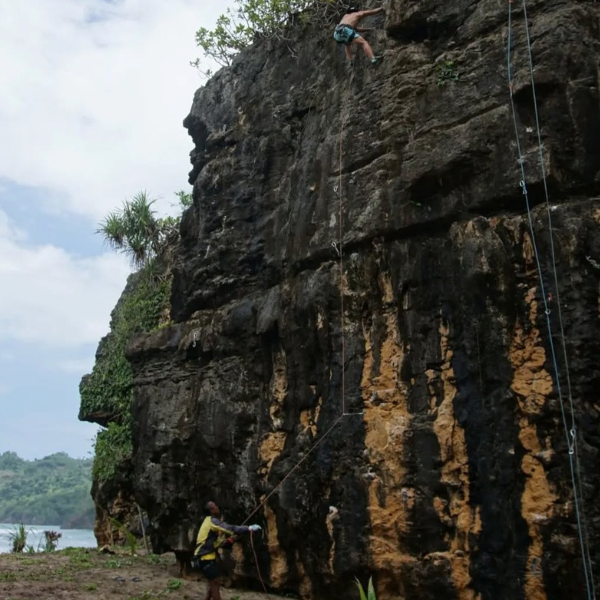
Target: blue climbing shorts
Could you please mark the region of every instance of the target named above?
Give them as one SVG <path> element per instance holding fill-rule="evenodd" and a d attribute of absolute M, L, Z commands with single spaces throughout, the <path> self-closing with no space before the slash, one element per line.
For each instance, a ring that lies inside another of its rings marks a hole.
<path fill-rule="evenodd" d="M 337 25 L 333 36 L 337 43 L 342 44 L 348 45 L 352 43 L 356 39 L 361 36 L 351 27 L 347 25 L 340 24 Z"/>

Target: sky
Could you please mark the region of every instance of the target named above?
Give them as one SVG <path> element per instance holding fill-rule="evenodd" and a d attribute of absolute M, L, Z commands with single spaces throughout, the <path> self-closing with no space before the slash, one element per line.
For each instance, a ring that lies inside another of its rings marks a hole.
<path fill-rule="evenodd" d="M 126 258 L 111 251 L 95 232 L 102 218 L 143 189 L 156 199 L 159 214 L 175 212 L 176 190 L 190 190 L 187 180 L 192 143 L 181 123 L 190 109 L 195 90 L 204 83 L 201 75 L 188 64 L 200 54 L 193 37 L 198 27 L 211 27 L 229 3 L 219 0 L 0 0 L 0 263 L 0 453 L 10 450 L 29 460 L 63 450 L 74 457 L 89 457 L 98 426 L 78 421 L 80 378 L 92 369 L 97 343 L 108 331 L 110 315 L 131 270 Z"/>

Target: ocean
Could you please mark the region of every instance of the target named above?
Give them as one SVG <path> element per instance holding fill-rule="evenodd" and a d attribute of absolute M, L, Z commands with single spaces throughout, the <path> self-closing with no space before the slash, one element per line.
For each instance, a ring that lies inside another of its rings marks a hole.
<path fill-rule="evenodd" d="M 40 525 L 32 526 L 26 525 L 26 529 L 28 533 L 27 544 L 33 546 L 37 551 L 38 545 L 43 548 L 44 542 L 44 530 L 50 530 L 62 533 L 62 537 L 59 539 L 57 548 L 62 549 L 68 547 L 91 547 L 95 548 L 97 545 L 93 531 L 86 529 L 72 529 L 62 530 L 59 526 L 45 525 Z M 17 525 L 0 523 L 0 553 L 10 552 L 10 543 L 8 535 Z"/>

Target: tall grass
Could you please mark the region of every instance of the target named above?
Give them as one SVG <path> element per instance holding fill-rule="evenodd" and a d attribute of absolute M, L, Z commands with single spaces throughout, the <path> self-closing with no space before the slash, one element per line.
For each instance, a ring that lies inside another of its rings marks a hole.
<path fill-rule="evenodd" d="M 19 553 L 23 552 L 27 544 L 27 537 L 29 532 L 26 529 L 23 523 L 15 526 L 7 535 L 11 548 L 11 552 Z"/>

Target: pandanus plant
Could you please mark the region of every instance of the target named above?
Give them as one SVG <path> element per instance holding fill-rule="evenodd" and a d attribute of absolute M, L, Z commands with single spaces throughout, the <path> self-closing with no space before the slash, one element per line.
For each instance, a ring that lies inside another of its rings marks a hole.
<path fill-rule="evenodd" d="M 134 267 L 138 268 L 146 265 L 163 250 L 165 237 L 168 233 L 167 228 L 162 220 L 157 217 L 155 211 L 151 208 L 155 201 L 149 198 L 147 192 L 140 192 L 131 199 L 124 202 L 122 208 L 109 214 L 100 225 L 98 232 L 102 234 L 109 245 L 114 249 L 123 253 L 129 257 Z"/>

